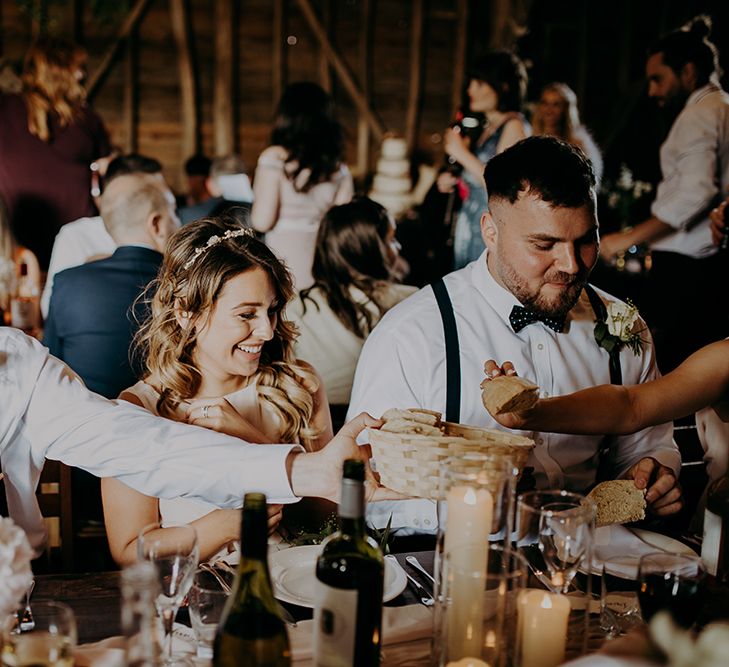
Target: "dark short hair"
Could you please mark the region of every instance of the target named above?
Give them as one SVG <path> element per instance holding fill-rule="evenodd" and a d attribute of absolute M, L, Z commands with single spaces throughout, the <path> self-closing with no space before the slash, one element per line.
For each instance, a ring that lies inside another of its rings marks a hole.
<path fill-rule="evenodd" d="M 708 39 L 712 25 L 709 16 L 701 15 L 696 17 L 681 28 L 661 37 L 651 45 L 648 51 L 649 56 L 660 53 L 663 57 L 663 63 L 669 67 L 678 75 L 686 64 L 690 62 L 696 67 L 699 86 L 706 85 L 713 74 L 719 75 L 718 52 L 716 46 Z"/>
<path fill-rule="evenodd" d="M 551 136 L 533 136 L 520 141 L 489 161 L 484 171 L 484 178 L 489 199 L 506 199 L 513 204 L 522 192 L 531 194 L 555 207 L 577 208 L 586 205 L 594 209 L 594 191 L 596 183 L 594 172 L 590 162 L 581 150 L 566 142 Z"/>
<path fill-rule="evenodd" d="M 152 174 L 162 173 L 162 166 L 158 160 L 138 154 L 132 153 L 126 155 L 122 155 L 115 158 L 108 165 L 103 181 L 106 186 L 118 176 L 141 173 Z"/>
<path fill-rule="evenodd" d="M 527 74 L 524 64 L 514 53 L 504 50 L 499 50 L 487 53 L 473 64 L 468 73 L 468 79 L 486 82 L 496 93 L 498 97 L 498 111 L 520 111 L 526 94 Z"/>
<path fill-rule="evenodd" d="M 204 154 L 195 154 L 189 158 L 185 163 L 184 168 L 186 175 L 191 176 L 208 176 L 212 165 L 212 160 Z"/>

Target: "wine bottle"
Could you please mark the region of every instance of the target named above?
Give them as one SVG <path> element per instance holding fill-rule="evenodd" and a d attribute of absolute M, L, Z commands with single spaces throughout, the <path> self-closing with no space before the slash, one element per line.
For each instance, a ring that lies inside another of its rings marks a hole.
<path fill-rule="evenodd" d="M 325 540 L 316 567 L 314 626 L 314 662 L 319 667 L 369 667 L 379 665 L 380 657 L 384 564 L 382 554 L 374 540 L 366 534 L 364 514 L 364 463 L 357 460 L 346 460 L 344 466 L 341 499 L 339 509 L 340 529 Z"/>
<path fill-rule="evenodd" d="M 280 615 L 277 603 L 273 595 L 267 559 L 267 521 L 266 496 L 260 493 L 247 493 L 244 499 L 241 534 L 241 556 L 232 590 L 219 624 L 214 643 L 213 667 L 282 667 L 291 665 L 289 641 L 285 625 Z"/>
<path fill-rule="evenodd" d="M 155 603 L 159 593 L 160 586 L 159 579 L 155 565 L 149 561 L 140 561 L 127 567 L 122 571 L 121 580 L 122 601 L 121 616 L 122 631 L 125 639 L 125 666 L 130 667 L 154 667 L 160 664 L 162 651 L 157 634 L 156 610 Z"/>
<path fill-rule="evenodd" d="M 729 581 L 729 473 L 723 477 L 715 480 L 708 486 L 704 522 L 701 558 L 707 573 L 715 577 L 720 581 Z"/>

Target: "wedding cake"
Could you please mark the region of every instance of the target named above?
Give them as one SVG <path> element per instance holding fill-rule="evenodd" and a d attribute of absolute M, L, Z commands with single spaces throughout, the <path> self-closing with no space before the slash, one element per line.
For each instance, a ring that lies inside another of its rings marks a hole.
<path fill-rule="evenodd" d="M 387 137 L 383 141 L 370 196 L 370 198 L 384 206 L 395 218 L 405 212 L 412 202 L 412 184 L 410 174 L 410 162 L 407 156 L 407 145 L 404 139 L 397 137 Z"/>

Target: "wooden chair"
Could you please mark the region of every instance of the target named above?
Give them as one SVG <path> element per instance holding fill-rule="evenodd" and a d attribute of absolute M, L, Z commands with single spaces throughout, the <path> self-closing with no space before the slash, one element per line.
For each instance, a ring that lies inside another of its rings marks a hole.
<path fill-rule="evenodd" d="M 60 552 L 60 567 L 66 572 L 72 571 L 74 563 L 74 528 L 73 523 L 72 500 L 71 469 L 60 462 L 46 459 L 36 494 L 48 533 L 48 544 L 49 560 L 52 569 L 59 560 L 58 555 Z"/>

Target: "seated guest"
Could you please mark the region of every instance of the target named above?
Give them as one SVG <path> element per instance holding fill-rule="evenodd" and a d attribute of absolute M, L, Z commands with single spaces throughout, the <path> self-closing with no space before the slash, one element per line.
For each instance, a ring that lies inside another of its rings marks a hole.
<path fill-rule="evenodd" d="M 53 355 L 69 364 L 92 390 L 110 399 L 138 378 L 138 372 L 132 366 L 129 353 L 130 343 L 138 325 L 134 319 L 145 318 L 139 307 L 133 309 L 133 314 L 128 312 L 149 282 L 156 277 L 167 241 L 179 225 L 174 208 L 174 196 L 155 176 L 127 175 L 116 178 L 106 189 L 101 199 L 100 206 L 104 223 L 117 248 L 112 256 L 63 271 L 57 275 L 45 328 L 44 343 Z"/>
<path fill-rule="evenodd" d="M 395 225 L 383 206 L 367 198 L 357 198 L 350 203 L 331 208 L 322 220 L 318 232 L 313 267 L 314 286 L 302 291 L 286 311 L 299 328 L 300 334 L 296 342 L 296 354 L 313 364 L 322 377 L 329 401 L 334 404 L 348 404 L 357 361 L 365 339 L 385 312 L 414 292 L 417 288 L 397 284 L 392 278 L 392 269 L 398 257 L 398 246 L 395 240 Z"/>
<path fill-rule="evenodd" d="M 147 374 L 143 380 L 121 393 L 120 397 L 161 416 L 210 428 L 257 443 L 278 442 L 300 443 L 309 451 L 319 450 L 332 436 L 327 400 L 321 380 L 309 365 L 293 357 L 294 327 L 281 314 L 294 293 L 289 274 L 263 242 L 254 239 L 252 230 L 211 218 L 187 224 L 171 239 L 153 297 L 151 316 L 137 337 L 144 352 Z M 163 524 L 191 523 L 198 531 L 202 560 L 228 554 L 227 546 L 239 535 L 239 515 L 215 508 L 212 504 L 183 500 L 160 500 L 140 493 L 118 481 L 106 478 L 102 483 L 104 510 L 112 555 L 120 565 L 136 561 L 136 539 L 140 528 L 161 518 Z"/>
<path fill-rule="evenodd" d="M 236 155 L 229 155 L 224 157 L 216 158 L 212 163 L 206 183 L 206 188 L 210 195 L 206 200 L 179 209 L 178 214 L 183 225 L 195 220 L 205 217 L 216 217 L 224 214 L 235 216 L 239 223 L 245 226 L 249 226 L 248 215 L 253 199 L 253 193 L 243 160 Z"/>
<path fill-rule="evenodd" d="M 356 372 L 349 413 L 365 409 L 378 416 L 391 407 L 420 407 L 444 412 L 448 420 L 487 427 L 498 425 L 483 408 L 480 389 L 483 362 L 488 359 L 511 359 L 524 375 L 536 381 L 547 396 L 557 395 L 608 382 L 631 385 L 654 379 L 658 376 L 649 332 L 643 332 L 643 343 L 634 350 L 624 347 L 612 356 L 595 342 L 595 323 L 606 320 L 608 307 L 620 302 L 589 285 L 587 280 L 599 254 L 594 172 L 582 152 L 553 137 L 531 137 L 520 142 L 488 161 L 484 176 L 489 196 L 489 211 L 482 216 L 482 232 L 487 249 L 480 258 L 431 287 L 424 288 L 388 312 L 365 342 Z M 528 432 L 537 444 L 527 465 L 533 466 L 538 487 L 586 491 L 595 481 L 599 459 L 608 442 L 612 444 L 606 466 L 611 476 L 635 479 L 637 485 L 647 484 L 653 507 L 661 508 L 661 499 L 674 489 L 681 456 L 672 440 L 672 425 L 664 424 L 610 441 L 604 434 L 580 437 Z M 373 520 L 384 523 L 393 510 L 393 526 L 435 529 L 434 509 L 430 501 L 405 501 L 372 513 Z"/>
<path fill-rule="evenodd" d="M 228 508 L 239 507 L 246 491 L 266 492 L 270 503 L 289 503 L 308 495 L 336 501 L 340 495 L 342 462 L 366 454 L 353 440 L 366 426 L 377 426 L 379 422 L 363 414 L 351 422 L 321 451 L 305 454 L 297 444 L 259 447 L 208 429 L 161 419 L 124 401 L 112 402 L 89 391 L 67 366 L 47 353 L 40 343 L 15 329 L 0 326 L 0 447 L 9 515 L 26 531 L 32 548 L 39 552 L 45 539 L 45 529 L 35 493 L 45 458 L 82 468 L 98 476 L 113 476 L 142 493 L 161 498 L 187 497 Z M 369 499 L 398 496 L 378 486 L 367 468 L 366 492 Z"/>
<path fill-rule="evenodd" d="M 39 263 L 33 252 L 17 243 L 9 223 L 9 218 L 2 198 L 0 198 L 0 326 L 3 326 L 3 313 L 10 313 L 10 300 L 17 288 L 17 281 L 23 270 L 21 265 L 25 265 L 26 278 L 31 290 L 36 296 L 30 306 L 32 311 L 24 314 L 24 320 L 37 326 L 40 322 L 40 313 L 38 299 L 40 292 L 41 277 Z"/>
<path fill-rule="evenodd" d="M 270 145 L 259 156 L 254 179 L 254 203 L 251 214 L 252 227 L 263 234 L 267 244 L 292 272 L 296 289 L 300 290 L 313 285 L 311 270 L 318 226 L 324 214 L 331 206 L 345 203 L 351 200 L 353 193 L 352 177 L 344 161 L 343 128 L 335 117 L 332 97 L 318 85 L 310 82 L 296 82 L 286 88 L 279 103 Z"/>
<path fill-rule="evenodd" d="M 187 192 L 186 196 L 180 198 L 180 207 L 185 206 L 194 206 L 204 202 L 213 196 L 207 187 L 212 163 L 211 159 L 203 154 L 196 154 L 186 160 L 184 167 L 187 183 Z"/>
<path fill-rule="evenodd" d="M 597 145 L 587 129 L 580 120 L 576 94 L 567 84 L 558 82 L 548 84 L 543 88 L 532 119 L 533 135 L 548 135 L 557 137 L 580 148 L 589 159 L 595 172 L 596 184 L 598 188 L 602 177 L 603 167 L 602 155 Z"/>
<path fill-rule="evenodd" d="M 93 217 L 85 217 L 66 224 L 59 231 L 54 242 L 46 281 L 41 300 L 41 309 L 43 317 L 47 317 L 55 275 L 65 269 L 80 265 L 88 261 L 102 258 L 111 255 L 117 246 L 103 224 L 102 217 L 98 215 Z M 103 160 L 96 160 L 103 179 L 103 184 L 106 188 L 116 177 L 129 174 L 155 174 L 164 185 L 161 165 L 157 160 L 136 154 L 114 157 L 105 168 Z M 97 208 L 99 203 L 97 198 L 96 202 Z"/>

